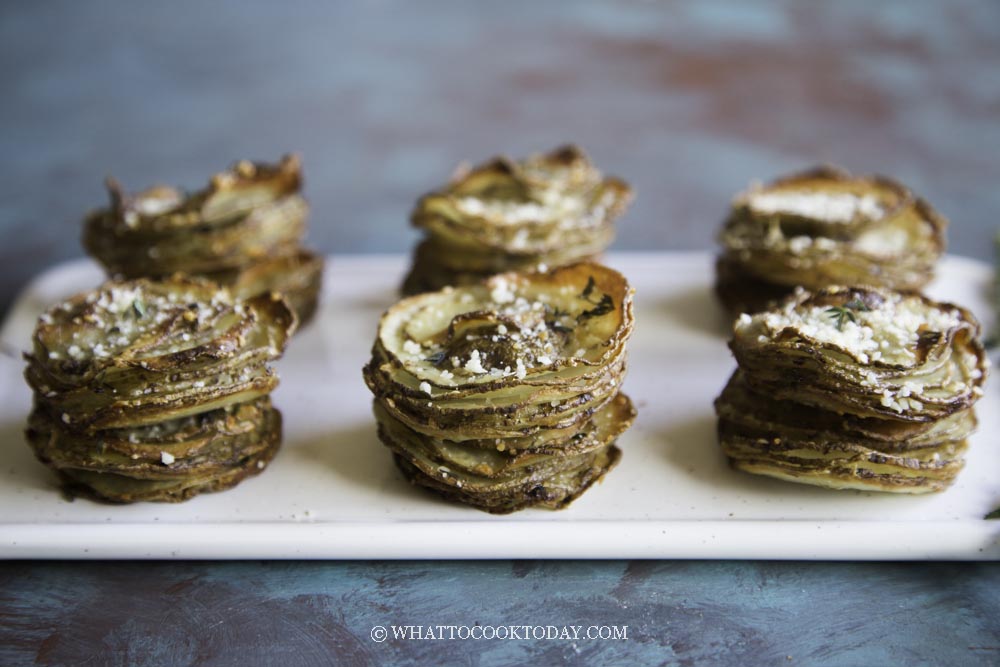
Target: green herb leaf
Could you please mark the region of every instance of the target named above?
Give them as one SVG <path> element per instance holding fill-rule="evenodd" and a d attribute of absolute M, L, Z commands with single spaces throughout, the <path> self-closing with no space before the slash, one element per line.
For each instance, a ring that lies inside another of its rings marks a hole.
<path fill-rule="evenodd" d="M 870 308 L 865 303 L 859 299 L 855 298 L 841 306 L 835 306 L 828 308 L 825 312 L 828 316 L 836 322 L 838 330 L 842 330 L 846 321 L 850 321 L 857 324 L 857 318 L 854 312 L 870 312 Z"/>
<path fill-rule="evenodd" d="M 862 312 L 870 312 L 870 308 L 864 302 L 857 298 L 855 298 L 845 304 L 845 308 L 855 311 Z"/>
<path fill-rule="evenodd" d="M 995 520 L 1000 519 L 1000 506 L 992 511 L 985 515 L 984 519 L 989 520 Z"/>
<path fill-rule="evenodd" d="M 147 313 L 146 307 L 142 300 L 137 298 L 132 303 L 132 309 L 137 317 L 145 317 Z"/>
<path fill-rule="evenodd" d="M 578 319 L 583 320 L 593 317 L 601 316 L 611 312 L 614 308 L 614 303 L 612 297 L 609 295 L 605 294 L 593 309 L 581 313 Z"/>
<path fill-rule="evenodd" d="M 830 318 L 836 322 L 837 328 L 841 332 L 846 321 L 857 322 L 856 317 L 852 311 L 842 306 L 836 306 L 827 309 L 825 312 Z"/>

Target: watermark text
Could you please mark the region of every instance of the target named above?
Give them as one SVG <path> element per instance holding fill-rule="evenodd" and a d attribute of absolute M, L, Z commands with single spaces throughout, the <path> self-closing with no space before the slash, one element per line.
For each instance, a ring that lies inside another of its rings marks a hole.
<path fill-rule="evenodd" d="M 584 641 L 599 640 L 626 641 L 628 637 L 628 626 L 606 625 L 475 625 L 376 625 L 371 630 L 371 639 L 379 644 L 388 640 L 401 641 L 451 641 L 455 640 L 548 641 L 560 640 L 565 641 Z"/>

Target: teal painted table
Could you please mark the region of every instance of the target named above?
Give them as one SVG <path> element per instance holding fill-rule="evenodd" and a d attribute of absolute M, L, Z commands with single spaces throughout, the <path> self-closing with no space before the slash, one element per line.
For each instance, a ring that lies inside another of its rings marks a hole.
<path fill-rule="evenodd" d="M 11 564 L 0 574 L 0 664 L 203 665 L 491 665 L 495 664 L 678 665 L 997 665 L 1000 571 L 991 565 L 931 564 L 859 564 L 736 562 L 513 562 L 233 563 Z M 449 639 L 474 626 L 497 629 L 504 626 L 579 627 L 581 639 Z M 624 639 L 584 639 L 590 626 L 625 628 Z M 421 626 L 423 639 L 407 628 L 405 640 L 392 637 L 393 626 Z M 391 634 L 384 642 L 375 641 L 381 626 Z"/>
<path fill-rule="evenodd" d="M 414 197 L 436 184 L 460 159 L 479 159 L 500 150 L 519 155 L 570 140 L 583 144 L 602 167 L 635 183 L 639 198 L 621 226 L 619 249 L 707 249 L 730 196 L 749 182 L 823 160 L 896 175 L 952 219 L 951 249 L 989 260 L 1000 200 L 1000 9 L 996 2 L 690 2 L 467 3 L 435 2 L 308 3 L 6 3 L 0 10 L 0 70 L 5 90 L 0 118 L 0 309 L 41 268 L 79 254 L 79 219 L 103 200 L 101 181 L 110 172 L 135 189 L 161 180 L 193 187 L 237 157 L 270 158 L 292 148 L 303 152 L 313 213 L 311 239 L 324 252 L 403 251 L 416 237 L 404 224 Z M 202 664 L 615 664 L 992 665 L 1000 662 L 1000 567 L 996 564 L 613 562 L 202 563 L 7 563 L 0 566 L 0 664 Z M 478 626 L 628 626 L 626 640 L 372 640 L 374 626 Z"/>

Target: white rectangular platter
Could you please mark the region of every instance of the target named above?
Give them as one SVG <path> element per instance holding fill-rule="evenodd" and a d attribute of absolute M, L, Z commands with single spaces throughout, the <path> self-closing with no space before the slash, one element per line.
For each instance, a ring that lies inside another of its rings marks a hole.
<path fill-rule="evenodd" d="M 382 311 L 392 303 L 408 259 L 397 256 L 331 256 L 318 320 L 298 335 L 277 367 L 282 381 L 273 399 L 285 416 L 285 445 L 267 471 L 230 491 L 201 496 L 182 504 L 103 505 L 82 499 L 69 502 L 59 493 L 53 476 L 34 459 L 21 433 L 31 400 L 18 351 L 27 349 L 36 317 L 49 303 L 100 282 L 100 270 L 86 259 L 54 268 L 32 282 L 14 306 L 0 334 L 6 353 L 0 360 L 0 447 L 0 558 L 619 558 L 930 559 L 986 560 L 1000 558 L 1000 521 L 982 520 L 1000 501 L 1000 445 L 997 441 L 1000 395 L 992 382 L 977 407 L 981 422 L 964 469 L 954 487 L 939 495 L 911 497 L 827 490 L 756 477 L 729 469 L 717 446 L 712 402 L 735 366 L 726 345 L 727 323 L 711 292 L 712 258 L 704 253 L 613 254 L 608 262 L 626 274 L 636 289 L 636 328 L 630 347 L 630 369 L 624 387 L 639 407 L 637 423 L 618 442 L 625 453 L 620 465 L 568 509 L 558 512 L 528 510 L 508 516 L 493 516 L 445 502 L 403 481 L 375 434 L 369 395 L 361 376 Z M 947 257 L 929 293 L 968 306 L 991 327 L 990 267 L 971 260 Z"/>

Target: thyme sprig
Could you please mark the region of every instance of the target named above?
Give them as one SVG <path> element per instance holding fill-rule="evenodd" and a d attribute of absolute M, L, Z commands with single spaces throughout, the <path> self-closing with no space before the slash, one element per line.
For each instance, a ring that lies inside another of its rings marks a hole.
<path fill-rule="evenodd" d="M 604 315 L 614 310 L 614 302 L 611 296 L 603 293 L 599 300 L 593 300 L 592 295 L 596 286 L 593 276 L 590 276 L 586 285 L 580 297 L 596 307 L 583 312 L 577 318 L 581 320 Z"/>
<path fill-rule="evenodd" d="M 844 326 L 847 321 L 857 324 L 857 319 L 856 312 L 869 312 L 870 308 L 865 303 L 859 299 L 856 298 L 849 301 L 842 306 L 835 306 L 828 308 L 825 312 L 831 319 L 835 321 L 839 331 L 842 331 Z"/>

